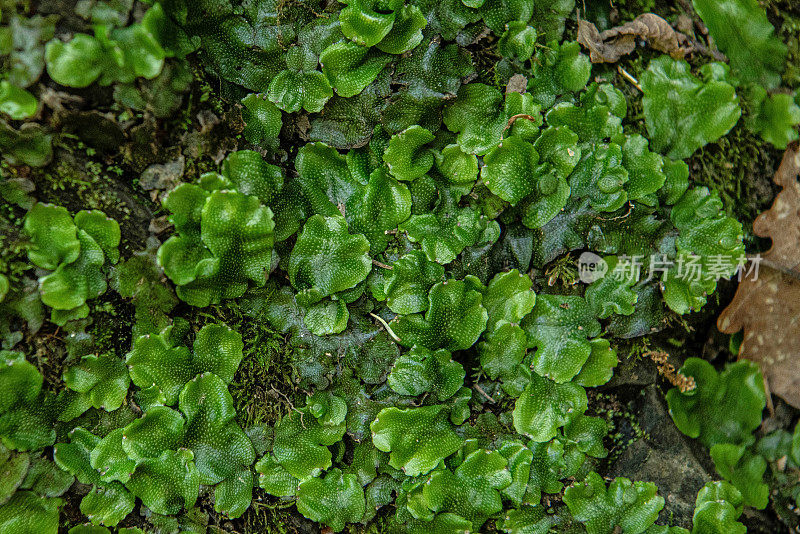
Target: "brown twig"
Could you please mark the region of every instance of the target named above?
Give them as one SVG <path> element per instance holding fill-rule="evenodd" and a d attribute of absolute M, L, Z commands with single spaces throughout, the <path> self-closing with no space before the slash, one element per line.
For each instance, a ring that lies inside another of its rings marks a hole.
<path fill-rule="evenodd" d="M 428 395 L 428 392 L 426 392 L 418 402 L 410 402 L 411 406 L 416 407 L 422 406 L 424 403 L 424 402 Z"/>
<path fill-rule="evenodd" d="M 372 259 L 372 263 L 375 265 L 384 269 L 392 270 L 393 266 L 386 264 L 374 259 Z"/>
<path fill-rule="evenodd" d="M 402 343 L 401 339 L 395 334 L 387 322 L 383 318 L 371 312 L 368 314 L 377 320 L 383 325 L 387 332 L 397 343 Z"/>
<path fill-rule="evenodd" d="M 696 50 L 701 53 L 709 56 L 713 58 L 714 60 L 722 62 L 728 62 L 728 59 L 723 53 L 716 49 L 707 47 L 700 42 L 696 40 L 692 40 L 691 45 L 692 49 Z"/>
<path fill-rule="evenodd" d="M 628 201 L 628 210 L 625 214 L 614 217 L 609 218 L 597 217 L 599 219 L 605 221 L 609 221 L 622 219 L 628 217 L 631 213 L 634 207 L 632 203 Z"/>
<path fill-rule="evenodd" d="M 641 92 L 643 93 L 643 90 L 638 80 L 625 70 L 621 65 L 617 65 L 617 69 L 620 74 L 635 87 Z"/>
<path fill-rule="evenodd" d="M 481 394 L 491 402 L 496 404 L 496 401 L 481 388 L 478 384 L 474 384 L 473 387 Z"/>
<path fill-rule="evenodd" d="M 510 128 L 517 119 L 524 119 L 529 120 L 535 122 L 537 121 L 538 117 L 532 115 L 526 114 L 518 114 L 511 116 L 508 120 L 507 124 L 503 130 L 503 136 L 506 131 Z"/>
<path fill-rule="evenodd" d="M 282 397 L 283 397 L 284 401 L 289 408 L 294 411 L 300 414 L 300 422 L 304 429 L 306 428 L 304 424 L 303 419 L 304 413 L 295 407 L 294 405 L 288 397 L 288 396 L 279 390 L 272 386 L 271 391 L 277 394 Z"/>

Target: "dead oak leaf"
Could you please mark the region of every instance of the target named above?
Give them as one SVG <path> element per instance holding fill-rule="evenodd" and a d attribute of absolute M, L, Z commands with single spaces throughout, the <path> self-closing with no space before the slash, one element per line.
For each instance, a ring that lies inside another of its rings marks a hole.
<path fill-rule="evenodd" d="M 772 246 L 762 257 L 758 278 L 748 276 L 741 281 L 730 305 L 719 316 L 717 324 L 720 331 L 731 334 L 745 329 L 739 356 L 759 363 L 769 389 L 795 407 L 800 408 L 800 311 L 800 182 L 800 147 L 794 142 L 786 151 L 780 166 L 774 177 L 774 182 L 783 188 L 775 199 L 771 208 L 758 216 L 753 225 L 755 235 L 772 238 Z"/>
<path fill-rule="evenodd" d="M 679 59 L 683 58 L 689 49 L 689 39 L 684 35 L 674 30 L 666 20 L 652 13 L 646 13 L 622 25 L 600 32 L 593 23 L 585 20 L 579 20 L 579 25 L 577 39 L 579 43 L 590 51 L 590 58 L 593 63 L 600 63 L 604 62 L 613 63 L 634 50 L 636 45 L 636 39 L 645 39 L 653 49 L 669 54 L 674 58 Z"/>

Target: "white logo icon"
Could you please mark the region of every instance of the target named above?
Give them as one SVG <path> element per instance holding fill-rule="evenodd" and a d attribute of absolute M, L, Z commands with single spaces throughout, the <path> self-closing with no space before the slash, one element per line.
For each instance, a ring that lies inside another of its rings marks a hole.
<path fill-rule="evenodd" d="M 586 284 L 592 283 L 604 277 L 608 271 L 608 265 L 604 259 L 598 255 L 591 252 L 583 252 L 578 259 L 578 263 L 579 279 Z"/>

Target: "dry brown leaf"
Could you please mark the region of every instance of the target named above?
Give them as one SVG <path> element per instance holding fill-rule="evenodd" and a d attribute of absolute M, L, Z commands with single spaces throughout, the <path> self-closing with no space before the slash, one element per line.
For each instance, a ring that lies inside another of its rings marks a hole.
<path fill-rule="evenodd" d="M 593 63 L 610 62 L 616 61 L 623 55 L 632 51 L 632 49 L 615 55 L 610 53 L 602 39 L 599 31 L 593 23 L 583 19 L 579 19 L 578 24 L 577 40 L 583 47 L 588 49 L 590 53 L 590 59 Z M 616 57 L 613 60 L 609 57 Z"/>
<path fill-rule="evenodd" d="M 719 330 L 730 334 L 745 329 L 739 356 L 759 363 L 769 389 L 795 407 L 800 408 L 800 182 L 800 147 L 794 142 L 786 151 L 780 166 L 774 177 L 774 182 L 783 188 L 774 201 L 770 209 L 760 214 L 753 225 L 755 235 L 772 238 L 772 247 L 763 255 L 757 280 L 747 276 L 740 282 L 733 300 L 720 316 L 717 323 Z"/>
<path fill-rule="evenodd" d="M 689 39 L 684 35 L 675 31 L 667 21 L 657 15 L 650 13 L 646 13 L 623 25 L 600 32 L 593 23 L 585 20 L 579 20 L 577 41 L 590 51 L 590 58 L 592 62 L 597 63 L 607 62 L 612 63 L 617 61 L 624 55 L 631 53 L 635 48 L 637 38 L 648 40 L 649 46 L 659 51 L 670 54 L 674 58 L 679 59 L 683 58 L 689 49 Z"/>

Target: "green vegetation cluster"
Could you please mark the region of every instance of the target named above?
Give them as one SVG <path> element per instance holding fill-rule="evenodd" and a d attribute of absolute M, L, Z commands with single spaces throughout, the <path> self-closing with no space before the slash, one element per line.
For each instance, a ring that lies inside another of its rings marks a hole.
<path fill-rule="evenodd" d="M 371 0 L 284 2 L 272 0 L 161 0 L 150 5 L 95 0 L 78 3 L 88 31 L 56 32 L 57 19 L 3 6 L 0 33 L 0 148 L 7 168 L 42 167 L 54 157 L 54 134 L 34 120 L 57 95 L 34 84 L 46 75 L 60 89 L 103 90 L 127 118 L 141 112 L 165 121 L 179 110 L 199 68 L 219 82 L 219 95 L 238 105 L 243 122 L 238 146 L 156 196 L 169 223 L 162 243 L 125 241 L 119 223 L 99 210 L 76 211 L 30 199 L 20 179 L 4 179 L 1 191 L 23 244 L 0 268 L 0 474 L 0 533 L 82 533 L 144 532 L 132 519 L 135 508 L 161 531 L 203 531 L 200 500 L 228 519 L 241 518 L 250 508 L 295 506 L 301 516 L 338 532 L 355 524 L 397 533 L 542 532 L 717 534 L 744 532 L 743 507 L 766 508 L 772 486 L 800 506 L 800 486 L 787 474 L 800 468 L 800 428 L 754 437 L 767 399 L 757 367 L 742 361 L 717 372 L 709 362 L 691 357 L 680 370 L 696 387 L 667 393 L 670 414 L 679 430 L 707 446 L 721 480 L 699 487 L 690 529 L 669 525 L 656 484 L 619 477 L 606 480 L 596 471 L 609 453 L 609 423 L 590 408 L 591 389 L 609 383 L 618 364 L 617 348 L 704 308 L 720 280 L 734 275 L 745 252 L 743 224 L 727 215 L 718 191 L 692 184 L 686 160 L 740 123 L 779 149 L 797 139 L 798 99 L 781 81 L 788 52 L 755 0 L 694 1 L 695 10 L 730 63 L 708 62 L 698 68 L 668 56 L 652 56 L 640 77 L 643 130 L 629 121 L 629 102 L 611 69 L 592 65 L 577 43 L 562 38 L 576 14 L 573 0 Z M 230 390 L 252 353 L 233 323 L 268 327 L 283 336 L 295 397 L 274 389 L 289 409 L 277 422 L 244 419 Z M 68 337 L 69 358 L 55 377 L 43 374 L 22 340 L 42 328 L 45 309 Z M 117 320 L 105 306 L 109 284 L 132 311 L 128 343 L 89 341 L 92 322 Z M 587 284 L 570 267 L 582 250 L 600 254 L 610 274 Z M 83 485 L 78 520 L 67 524 L 60 512 L 73 481 Z M 693 280 L 680 270 L 690 263 L 703 274 Z M 241 318 L 218 311 L 234 304 Z"/>

